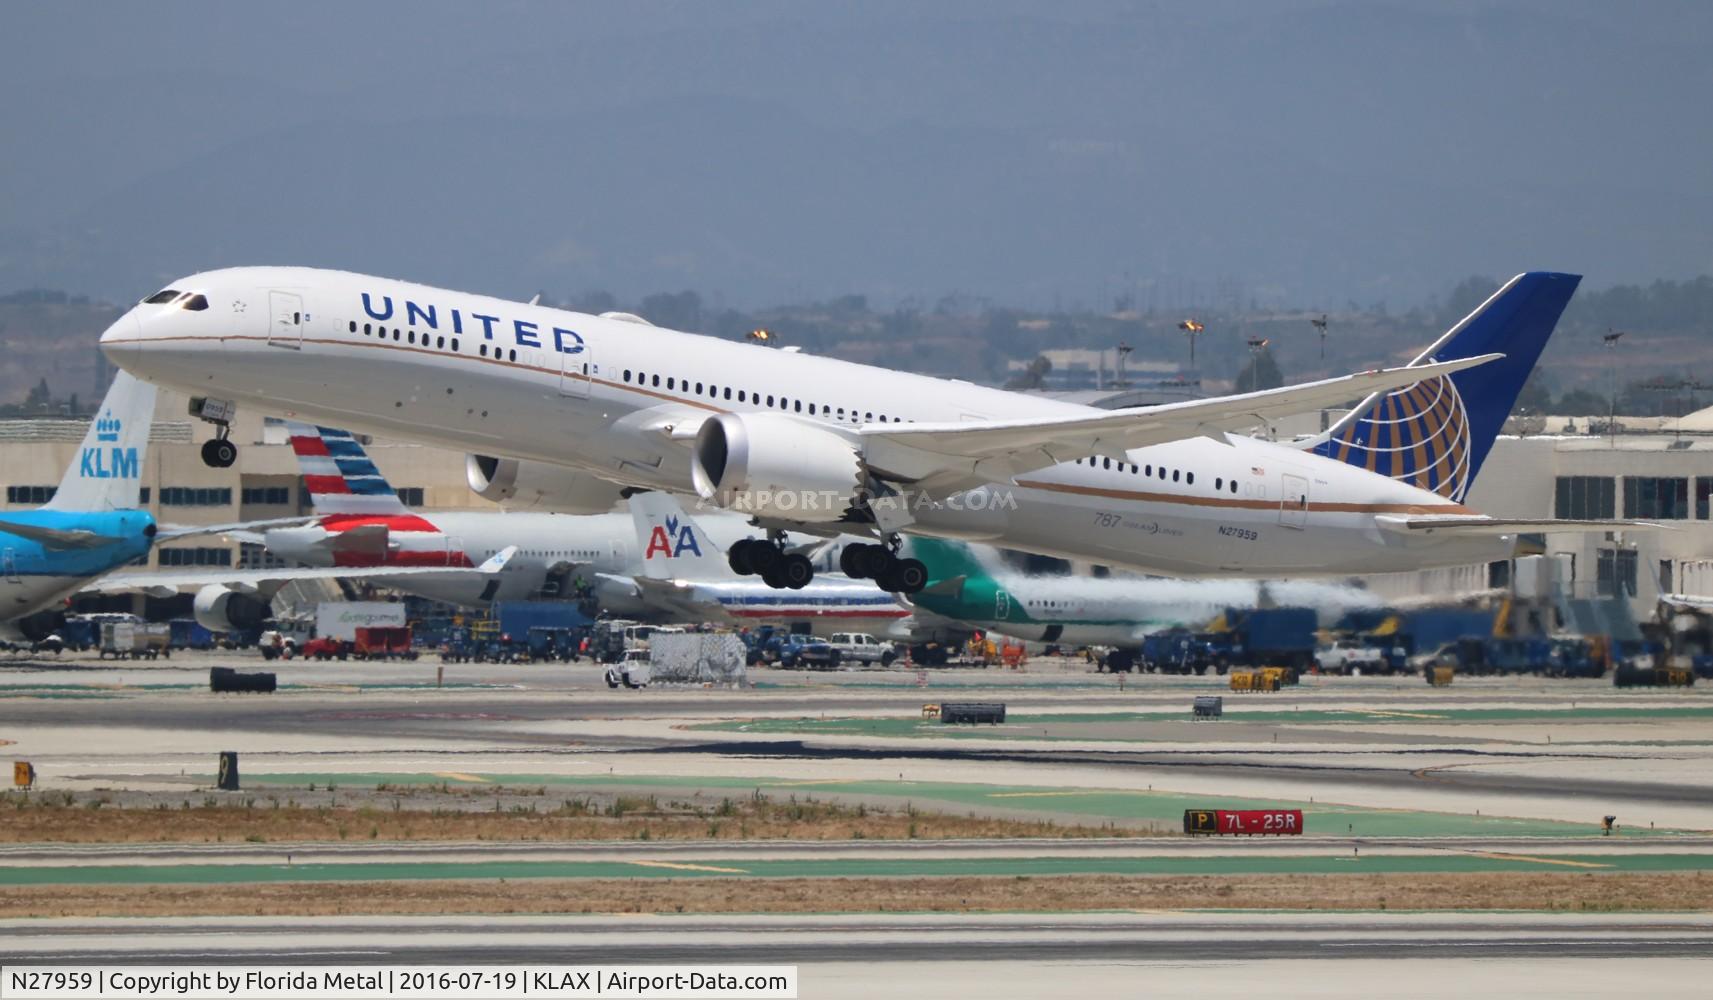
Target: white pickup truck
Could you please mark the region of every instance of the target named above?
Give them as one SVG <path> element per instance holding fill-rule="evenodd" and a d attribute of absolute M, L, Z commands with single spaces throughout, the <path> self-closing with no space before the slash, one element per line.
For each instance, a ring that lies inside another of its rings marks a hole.
<path fill-rule="evenodd" d="M 1321 647 L 1316 652 L 1316 663 L 1322 673 L 1349 674 L 1358 669 L 1371 673 L 1379 673 L 1386 669 L 1385 651 L 1369 642 L 1354 638 L 1346 638 Z"/>
<path fill-rule="evenodd" d="M 860 633 L 836 633 L 831 636 L 827 643 L 836 651 L 839 662 L 877 663 L 884 667 L 889 667 L 897 657 L 897 651 L 891 643 L 880 640 L 871 635 Z"/>

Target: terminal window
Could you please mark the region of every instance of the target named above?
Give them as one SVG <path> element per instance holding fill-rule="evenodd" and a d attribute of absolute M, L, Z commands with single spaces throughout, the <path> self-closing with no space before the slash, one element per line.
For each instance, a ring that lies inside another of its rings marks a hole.
<path fill-rule="evenodd" d="M 241 503 L 246 504 L 286 505 L 291 503 L 291 488 L 283 486 L 275 487 L 246 487 L 241 490 Z"/>
<path fill-rule="evenodd" d="M 1689 517 L 1688 480 L 1683 477 L 1626 477 L 1624 481 L 1624 516 L 1628 518 L 1685 519 Z"/>
<path fill-rule="evenodd" d="M 1713 477 L 1695 477 L 1695 519 L 1708 520 L 1713 515 L 1713 492 Z"/>
<path fill-rule="evenodd" d="M 1612 477 L 1562 476 L 1556 479 L 1555 517 L 1562 519 L 1611 519 L 1615 517 L 1615 482 Z"/>
<path fill-rule="evenodd" d="M 159 550 L 159 566 L 231 566 L 231 550 L 227 548 L 198 548 L 164 548 Z"/>
<path fill-rule="evenodd" d="M 19 485 L 7 487 L 7 502 L 13 504 L 33 504 L 38 505 L 47 503 L 57 493 L 57 487 L 42 485 Z"/>
<path fill-rule="evenodd" d="M 265 546 L 261 544 L 245 542 L 239 545 L 239 567 L 246 569 L 272 569 L 284 567 L 287 563 L 267 550 Z"/>
<path fill-rule="evenodd" d="M 219 506 L 230 505 L 232 498 L 232 490 L 228 487 L 163 487 L 160 492 L 160 503 L 164 506 Z"/>
<path fill-rule="evenodd" d="M 424 488 L 418 487 L 401 487 L 396 492 L 401 502 L 408 506 L 421 506 L 424 502 Z"/>
<path fill-rule="evenodd" d="M 1600 549 L 1597 553 L 1596 578 L 1596 595 L 1602 597 L 1635 596 L 1637 592 L 1637 574 L 1638 564 L 1637 553 L 1632 549 Z"/>

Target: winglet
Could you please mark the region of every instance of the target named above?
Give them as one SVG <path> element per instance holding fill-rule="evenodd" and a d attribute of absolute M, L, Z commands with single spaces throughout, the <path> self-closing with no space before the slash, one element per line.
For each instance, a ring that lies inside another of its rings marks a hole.
<path fill-rule="evenodd" d="M 476 567 L 475 571 L 484 574 L 493 574 L 501 572 L 518 551 L 518 546 L 512 545 L 499 551 Z"/>

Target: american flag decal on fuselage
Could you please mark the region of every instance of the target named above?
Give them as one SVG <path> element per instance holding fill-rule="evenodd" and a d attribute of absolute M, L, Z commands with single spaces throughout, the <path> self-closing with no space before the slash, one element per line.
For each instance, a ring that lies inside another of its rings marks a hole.
<path fill-rule="evenodd" d="M 1450 378 L 1440 376 L 1382 395 L 1373 406 L 1314 449 L 1316 453 L 1430 491 L 1461 503 L 1470 482 L 1470 426 L 1463 400 Z"/>

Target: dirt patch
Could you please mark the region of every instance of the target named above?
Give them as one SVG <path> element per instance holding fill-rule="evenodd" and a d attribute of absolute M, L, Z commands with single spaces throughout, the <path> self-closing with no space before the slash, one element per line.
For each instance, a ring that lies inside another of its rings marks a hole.
<path fill-rule="evenodd" d="M 210 796 L 122 804 L 98 794 L 79 797 L 68 793 L 14 799 L 0 814 L 0 843 L 175 843 L 349 841 L 421 841 L 798 840 L 859 840 L 1130 837 L 1150 835 L 1148 831 L 1109 825 L 1066 825 L 1047 820 L 1006 819 L 838 803 L 797 796 L 777 798 L 758 793 L 734 798 L 673 799 L 654 796 L 575 797 L 555 799 L 497 787 L 489 791 L 425 799 L 422 795 L 371 793 L 357 806 L 303 805 L 274 794 L 223 800 Z"/>
<path fill-rule="evenodd" d="M 471 881 L 262 884 L 227 886 L 43 886 L 0 889 L 0 918 L 77 916 L 330 915 L 641 913 L 977 912 L 1160 909 L 1521 910 L 1591 912 L 1713 910 L 1713 878 L 1690 873 L 1469 873 L 1352 875 L 956 877 L 940 878 L 705 879 Z"/>

